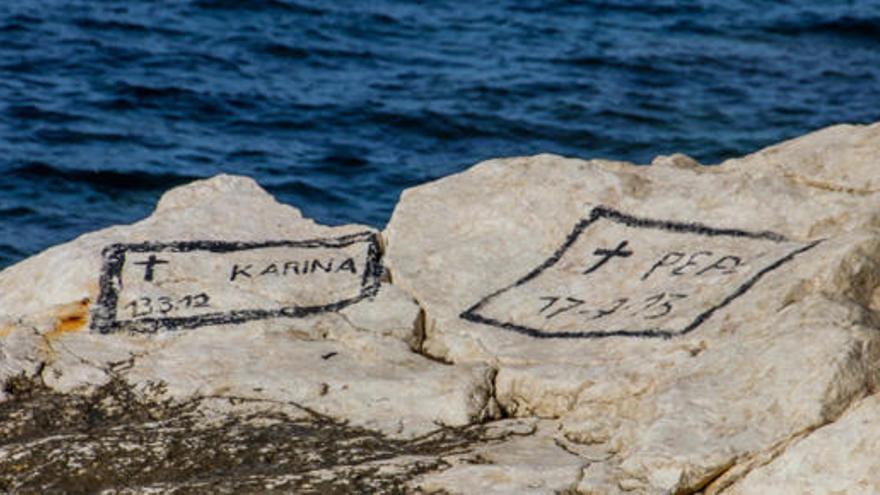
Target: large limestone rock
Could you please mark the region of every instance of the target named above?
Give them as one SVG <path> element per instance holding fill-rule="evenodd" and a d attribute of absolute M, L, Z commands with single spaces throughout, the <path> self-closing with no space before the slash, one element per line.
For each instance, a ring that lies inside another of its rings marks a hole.
<path fill-rule="evenodd" d="M 876 390 L 880 355 L 880 125 L 834 127 L 716 167 L 703 167 L 684 156 L 660 157 L 649 168 L 600 160 L 582 161 L 549 155 L 486 161 L 462 173 L 405 191 L 385 232 L 386 260 L 394 284 L 414 296 L 425 312 L 423 352 L 454 364 L 488 363 L 497 369 L 496 398 L 507 414 L 557 419 L 566 438 L 592 450 L 598 459 L 585 469 L 578 489 L 588 493 L 661 493 L 718 492 L 796 438 L 836 419 L 849 405 Z"/>
<path fill-rule="evenodd" d="M 419 309 L 408 295 L 382 281 L 381 251 L 376 231 L 360 226 L 325 227 L 303 218 L 295 208 L 278 204 L 250 179 L 222 176 L 173 190 L 162 198 L 154 214 L 144 221 L 88 234 L 20 263 L 0 274 L 0 313 L 4 319 L 0 351 L 0 379 L 35 374 L 55 392 L 85 391 L 120 377 L 141 388 L 160 383 L 170 398 L 210 397 L 284 404 L 396 435 L 410 436 L 427 433 L 442 425 L 461 426 L 496 415 L 492 391 L 493 370 L 485 365 L 450 367 L 413 353 Z"/>

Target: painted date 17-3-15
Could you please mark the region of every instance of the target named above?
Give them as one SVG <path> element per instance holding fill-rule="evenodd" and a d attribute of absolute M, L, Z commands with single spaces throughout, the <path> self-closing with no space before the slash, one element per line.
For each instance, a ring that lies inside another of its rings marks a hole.
<path fill-rule="evenodd" d="M 178 299 L 163 296 L 153 297 L 141 297 L 133 300 L 124 306 L 124 308 L 130 310 L 131 317 L 135 318 L 157 314 L 164 315 L 179 310 L 194 308 L 203 308 L 210 307 L 210 297 L 205 293 L 199 293 L 184 296 Z"/>
<path fill-rule="evenodd" d="M 675 301 L 686 298 L 686 294 L 663 292 L 636 301 L 630 306 L 630 299 L 625 297 L 617 299 L 612 303 L 603 308 L 584 308 L 585 300 L 572 297 L 558 296 L 547 296 L 538 298 L 544 302 L 538 313 L 543 315 L 548 320 L 560 315 L 574 311 L 572 314 L 583 315 L 584 319 L 597 320 L 621 311 L 627 312 L 627 315 L 632 317 L 639 316 L 648 320 L 660 318 L 667 315 L 673 311 Z"/>

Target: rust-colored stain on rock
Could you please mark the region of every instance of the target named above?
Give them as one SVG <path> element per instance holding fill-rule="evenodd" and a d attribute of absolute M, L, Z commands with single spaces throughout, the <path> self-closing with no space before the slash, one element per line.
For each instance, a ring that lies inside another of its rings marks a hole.
<path fill-rule="evenodd" d="M 46 334 L 46 337 L 50 339 L 55 338 L 65 333 L 73 332 L 81 330 L 86 324 L 88 319 L 88 307 L 90 303 L 90 298 L 85 298 L 77 302 L 65 305 L 59 310 L 56 324 L 52 331 Z"/>

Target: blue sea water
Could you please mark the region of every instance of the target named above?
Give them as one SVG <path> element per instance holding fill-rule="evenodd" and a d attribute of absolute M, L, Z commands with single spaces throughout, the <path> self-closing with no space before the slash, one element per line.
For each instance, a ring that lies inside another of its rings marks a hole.
<path fill-rule="evenodd" d="M 0 267 L 88 231 L 145 217 L 164 189 L 222 172 L 250 175 L 279 198 L 321 222 L 385 225 L 401 189 L 461 170 L 484 158 L 545 152 L 646 162 L 656 155 L 682 151 L 710 164 L 832 123 L 880 121 L 880 1 L 659 0 L 523 1 L 285 0 L 9 0 L 0 2 Z"/>

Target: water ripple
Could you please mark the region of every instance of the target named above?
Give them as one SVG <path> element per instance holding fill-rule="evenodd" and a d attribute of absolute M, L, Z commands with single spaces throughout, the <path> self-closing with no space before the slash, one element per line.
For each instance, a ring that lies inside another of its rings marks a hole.
<path fill-rule="evenodd" d="M 147 216 L 161 193 L 170 187 L 220 172 L 252 175 L 283 201 L 293 203 L 314 219 L 327 224 L 354 222 L 383 226 L 402 188 L 451 173 L 487 157 L 547 152 L 648 163 L 654 155 L 682 151 L 706 162 L 716 162 L 831 123 L 880 121 L 880 51 L 880 4 L 861 2 L 738 0 L 634 0 L 471 2 L 466 6 L 446 0 L 430 2 L 332 2 L 325 0 L 208 0 L 101 2 L 86 0 L 45 0 L 41 2 L 7 2 L 0 5 L 0 165 L 5 193 L 0 198 L 0 267 L 82 232 Z"/>

